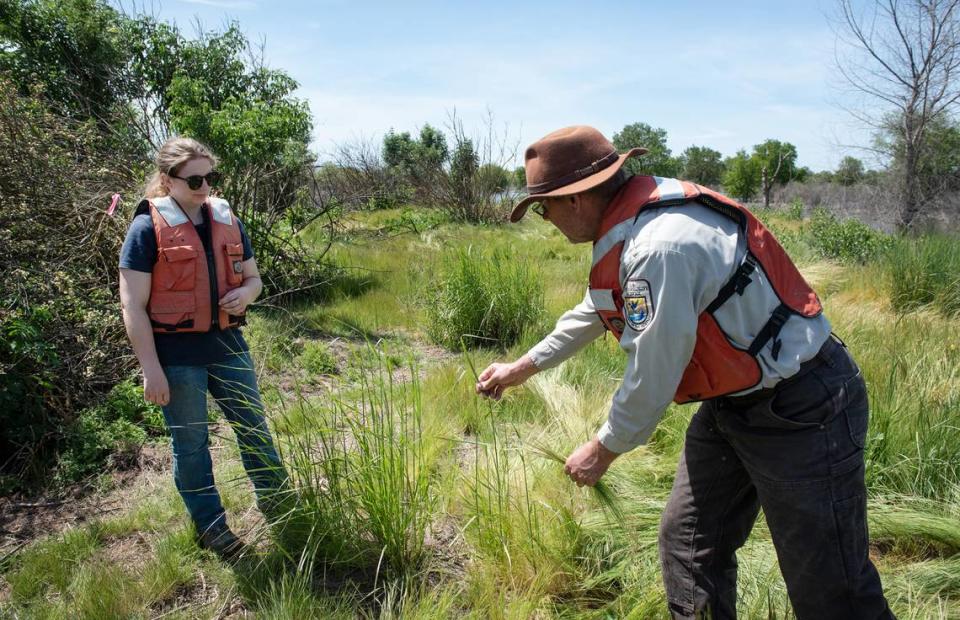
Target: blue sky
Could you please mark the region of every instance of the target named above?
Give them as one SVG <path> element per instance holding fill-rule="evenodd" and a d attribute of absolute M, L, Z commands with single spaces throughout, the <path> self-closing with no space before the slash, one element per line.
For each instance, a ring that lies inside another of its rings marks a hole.
<path fill-rule="evenodd" d="M 336 144 L 360 139 L 377 140 L 389 129 L 416 131 L 424 122 L 442 127 L 454 109 L 470 133 L 482 131 L 488 109 L 493 113 L 498 129 L 523 146 L 554 129 L 573 124 L 591 124 L 610 136 L 627 124 L 641 121 L 668 131 L 668 144 L 676 155 L 690 145 L 710 146 L 727 156 L 771 137 L 796 144 L 800 163 L 815 169 L 833 169 L 844 154 L 863 155 L 851 146 L 869 143 L 869 136 L 839 105 L 841 93 L 834 66 L 834 36 L 829 17 L 835 7 L 829 0 L 713 2 L 565 2 L 372 2 L 340 0 L 165 0 L 151 5 L 158 18 L 176 22 L 191 34 L 196 18 L 207 28 L 219 28 L 234 19 L 252 40 L 262 41 L 269 66 L 286 71 L 301 84 L 297 95 L 308 101 L 314 117 L 314 148 L 324 157 Z"/>

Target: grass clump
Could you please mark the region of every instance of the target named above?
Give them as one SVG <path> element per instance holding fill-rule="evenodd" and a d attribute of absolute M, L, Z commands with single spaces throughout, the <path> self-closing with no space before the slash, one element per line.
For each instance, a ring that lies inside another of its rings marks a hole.
<path fill-rule="evenodd" d="M 310 375 L 330 375 L 337 374 L 338 370 L 336 358 L 330 351 L 328 346 L 323 341 L 308 341 L 303 344 L 303 349 L 298 358 L 299 365 Z"/>
<path fill-rule="evenodd" d="M 891 290 L 891 302 L 896 310 L 912 310 L 924 305 L 931 305 L 947 316 L 957 316 L 960 312 L 960 242 L 956 238 L 943 235 L 931 235 L 922 237 L 898 239 L 888 254 L 886 264 Z"/>
<path fill-rule="evenodd" d="M 379 573 L 407 574 L 418 569 L 424 556 L 424 539 L 432 515 L 431 464 L 427 457 L 430 440 L 423 428 L 423 408 L 417 370 L 410 368 L 411 382 L 394 383 L 392 365 L 382 356 L 380 366 L 363 370 L 355 401 L 340 395 L 321 407 L 306 406 L 297 414 L 312 420 L 312 424 L 298 425 L 300 431 L 281 444 L 281 450 L 297 491 L 288 513 L 279 520 L 277 541 L 284 554 L 298 561 L 300 567 L 311 568 L 318 562 L 350 568 L 374 569 Z"/>
<path fill-rule="evenodd" d="M 450 348 L 459 348 L 462 339 L 468 346 L 493 345 L 507 347 L 517 342 L 525 329 L 533 325 L 541 318 L 544 300 L 543 284 L 539 271 L 506 249 L 487 253 L 471 247 L 443 257 L 437 284 L 429 291 L 426 309 L 428 335 L 437 343 Z"/>

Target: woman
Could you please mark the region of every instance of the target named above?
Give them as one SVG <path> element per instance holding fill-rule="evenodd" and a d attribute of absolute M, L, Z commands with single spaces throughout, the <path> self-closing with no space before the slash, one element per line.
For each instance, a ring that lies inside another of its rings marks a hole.
<path fill-rule="evenodd" d="M 228 528 L 223 508 L 214 480 L 208 440 L 206 396 L 208 390 L 234 428 L 245 468 L 254 485 L 261 510 L 270 515 L 287 480 L 267 426 L 248 347 L 239 330 L 247 307 L 261 293 L 262 285 L 248 237 L 227 203 L 208 194 L 220 179 L 215 157 L 207 147 L 190 138 L 173 138 L 162 146 L 156 158 L 156 168 L 128 231 L 120 256 L 120 293 L 125 327 L 144 374 L 145 399 L 161 406 L 172 437 L 174 480 L 196 528 L 198 544 L 229 560 L 237 557 L 245 546 Z"/>

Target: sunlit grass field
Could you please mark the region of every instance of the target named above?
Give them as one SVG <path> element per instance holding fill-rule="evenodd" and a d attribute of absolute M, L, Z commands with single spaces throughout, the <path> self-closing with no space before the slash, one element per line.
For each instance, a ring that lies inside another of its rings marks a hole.
<path fill-rule="evenodd" d="M 476 372 L 495 359 L 515 359 L 547 332 L 558 315 L 582 298 L 590 260 L 589 246 L 573 246 L 536 217 L 514 227 L 463 226 L 428 218 L 424 226 L 397 231 L 397 210 L 356 214 L 337 237 L 331 256 L 346 276 L 324 301 L 256 312 L 246 333 L 259 366 L 273 431 L 296 487 L 284 526 L 269 527 L 258 514 L 231 437 L 215 454 L 216 473 L 231 523 L 258 550 L 232 568 L 197 550 L 169 471 L 140 479 L 122 510 L 36 542 L 3 561 L 0 615 L 28 618 L 237 618 L 667 618 L 657 556 L 657 529 L 692 406 L 670 407 L 649 445 L 619 458 L 605 478 L 606 494 L 574 486 L 550 454 L 565 455 L 597 431 L 625 364 L 613 339 L 602 338 L 558 368 L 541 374 L 497 403 L 479 400 L 472 391 Z M 803 223 L 766 214 L 824 301 L 827 315 L 864 370 L 873 407 L 867 450 L 871 551 L 893 609 L 899 618 L 960 618 L 960 318 L 952 317 L 950 299 L 921 304 L 903 302 L 901 282 L 880 264 L 852 265 L 825 261 L 795 233 Z M 535 309 L 506 351 L 476 334 L 466 334 L 458 346 L 430 344 L 431 325 L 438 320 L 435 292 L 451 265 L 474 257 L 483 271 L 494 257 L 523 266 L 519 298 L 540 286 Z M 770 538 L 762 518 L 740 554 L 739 610 L 743 618 L 793 618 Z M 921 252 L 902 251 L 902 263 L 932 260 Z M 960 241 L 944 239 L 943 252 L 956 254 Z"/>

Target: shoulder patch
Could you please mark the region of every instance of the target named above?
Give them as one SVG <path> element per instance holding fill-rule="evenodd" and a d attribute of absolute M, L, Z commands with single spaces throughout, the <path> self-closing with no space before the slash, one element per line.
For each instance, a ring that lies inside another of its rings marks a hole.
<path fill-rule="evenodd" d="M 627 324 L 636 331 L 643 331 L 653 319 L 654 311 L 653 298 L 648 280 L 632 278 L 626 281 L 623 292 L 624 312 Z"/>

